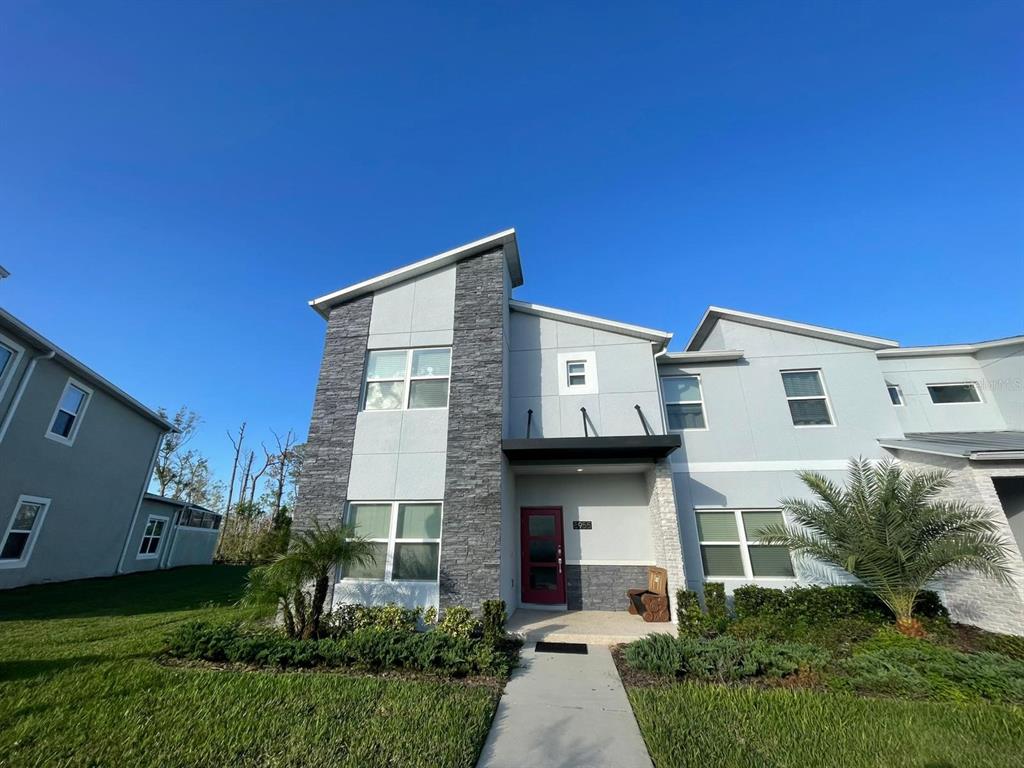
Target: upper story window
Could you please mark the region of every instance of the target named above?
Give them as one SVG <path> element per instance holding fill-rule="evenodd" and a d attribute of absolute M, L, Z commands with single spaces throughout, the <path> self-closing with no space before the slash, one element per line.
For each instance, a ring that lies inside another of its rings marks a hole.
<path fill-rule="evenodd" d="M 592 351 L 559 353 L 557 359 L 559 374 L 558 385 L 559 395 L 585 395 L 598 393 L 598 379 L 596 361 L 596 353 Z"/>
<path fill-rule="evenodd" d="M 700 377 L 693 375 L 666 377 L 662 379 L 662 389 L 667 413 L 668 429 L 673 430 L 707 429 L 704 410 Z"/>
<path fill-rule="evenodd" d="M 783 514 L 777 510 L 697 510 L 696 517 L 704 576 L 708 578 L 794 578 L 794 571 L 789 550 L 782 546 L 760 544 L 761 530 L 770 525 L 783 524 Z"/>
<path fill-rule="evenodd" d="M 581 387 L 586 386 L 587 380 L 587 360 L 571 360 L 566 362 L 566 369 L 567 385 L 570 387 Z"/>
<path fill-rule="evenodd" d="M 373 503 L 351 503 L 344 522 L 358 535 L 371 542 L 375 553 L 373 561 L 350 566 L 341 574 L 342 578 L 394 582 L 423 581 L 437 581 L 438 577 L 442 506 L 440 502 L 422 503 L 377 502 Z"/>
<path fill-rule="evenodd" d="M 904 406 L 904 401 L 902 391 L 899 385 L 888 384 L 887 389 L 891 402 L 893 406 Z"/>
<path fill-rule="evenodd" d="M 2 397 L 7 386 L 11 380 L 15 371 L 17 360 L 23 349 L 5 336 L 0 335 L 0 397 Z"/>
<path fill-rule="evenodd" d="M 783 371 L 781 373 L 793 424 L 798 427 L 813 426 L 825 426 L 833 424 L 830 405 L 824 387 L 819 369 Z"/>
<path fill-rule="evenodd" d="M 448 406 L 451 348 L 428 348 L 430 349 L 374 350 L 368 354 L 364 400 L 364 410 L 387 410 L 443 408 Z"/>
<path fill-rule="evenodd" d="M 168 519 L 163 517 L 153 516 L 149 516 L 140 545 L 138 555 L 138 559 L 150 559 L 156 557 L 159 549 L 160 543 L 167 525 Z"/>
<path fill-rule="evenodd" d="M 976 383 L 970 382 L 963 383 L 933 384 L 926 385 L 933 404 L 978 403 L 982 402 Z"/>
<path fill-rule="evenodd" d="M 0 568 L 14 568 L 24 566 L 28 561 L 34 544 L 42 525 L 50 500 L 45 498 L 23 495 L 18 500 L 0 546 Z"/>
<path fill-rule="evenodd" d="M 49 427 L 46 437 L 69 445 L 73 444 L 79 430 L 84 413 L 92 394 L 91 390 L 73 379 L 69 379 L 59 400 Z"/>

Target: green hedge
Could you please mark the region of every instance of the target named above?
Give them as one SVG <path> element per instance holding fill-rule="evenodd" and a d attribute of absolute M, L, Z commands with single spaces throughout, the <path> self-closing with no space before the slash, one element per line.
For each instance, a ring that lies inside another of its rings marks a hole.
<path fill-rule="evenodd" d="M 709 639 L 653 634 L 626 646 L 625 659 L 633 668 L 652 673 L 672 677 L 688 677 L 710 681 L 725 682 L 754 677 L 783 678 L 804 671 L 820 670 L 831 658 L 827 652 L 815 646 L 791 643 L 774 643 L 763 640 L 740 640 L 726 635 Z"/>
<path fill-rule="evenodd" d="M 853 618 L 861 618 L 883 623 L 891 620 L 891 613 L 875 595 L 864 587 L 857 585 L 829 586 L 799 586 L 783 590 L 752 585 L 736 588 L 733 593 L 734 612 L 737 619 L 755 618 L 771 618 L 789 622 L 801 622 L 814 623 Z M 922 592 L 914 611 L 921 618 L 946 618 L 948 614 L 937 594 L 931 591 Z"/>
<path fill-rule="evenodd" d="M 486 675 L 507 675 L 518 662 L 518 643 L 504 638 L 494 642 L 435 631 L 423 632 L 389 629 L 371 626 L 355 629 L 345 634 L 318 640 L 291 639 L 272 629 L 249 626 L 239 623 L 218 623 L 195 621 L 177 627 L 167 638 L 167 654 L 173 658 L 235 663 L 281 668 L 348 667 L 375 672 L 387 669 L 401 669 L 436 673 L 449 676 Z"/>

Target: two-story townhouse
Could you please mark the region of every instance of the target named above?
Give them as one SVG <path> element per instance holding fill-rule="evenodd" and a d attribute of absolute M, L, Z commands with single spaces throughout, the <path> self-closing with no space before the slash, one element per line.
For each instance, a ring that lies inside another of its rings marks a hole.
<path fill-rule="evenodd" d="M 163 435 L 174 427 L 170 423 L 7 312 L 0 309 L 0 589 L 36 583 L 105 576 L 195 561 L 197 544 L 212 557 L 211 536 L 200 522 L 200 533 L 191 533 L 191 516 L 182 518 L 188 506 L 155 497 L 143 501 Z M 186 528 L 175 559 L 167 557 L 179 524 Z"/>
<path fill-rule="evenodd" d="M 1010 534 L 1021 529 L 1019 481 L 1024 475 L 1020 416 L 997 415 L 1020 409 L 1024 338 L 953 353 L 959 364 L 990 371 L 987 378 L 952 368 L 921 383 L 901 360 L 924 358 L 889 340 L 712 307 L 682 353 L 667 352 L 672 334 L 512 299 L 523 278 L 515 232 L 509 230 L 311 301 L 328 324 L 295 525 L 346 522 L 378 547 L 375 563 L 337 574 L 332 601 L 479 607 L 481 600 L 501 596 L 508 605 L 568 609 L 622 609 L 626 589 L 642 584 L 649 564 L 667 568 L 671 587 L 700 588 L 706 580 L 779 586 L 843 578 L 832 571 L 804 568 L 783 549 L 758 544 L 759 527 L 782 519 L 779 499 L 806 494 L 795 472 L 810 468 L 842 481 L 849 457 L 907 456 L 910 446 L 942 431 L 972 432 L 974 443 L 998 442 L 986 466 L 1011 479 L 1002 491 L 967 496 L 988 502 Z M 996 601 L 970 602 L 970 621 L 996 628 L 1024 631 L 1020 590 L 1000 586 L 1004 610 L 996 620 Z M 975 380 L 987 407 L 954 419 L 940 410 L 964 395 L 938 387 Z M 953 614 L 967 618 L 964 594 L 996 586 L 946 584 Z M 923 393 L 930 399 L 915 406 L 932 419 L 910 415 L 909 401 Z M 930 464 L 929 454 L 917 450 L 913 460 Z M 976 451 L 962 459 L 973 466 L 980 460 Z"/>

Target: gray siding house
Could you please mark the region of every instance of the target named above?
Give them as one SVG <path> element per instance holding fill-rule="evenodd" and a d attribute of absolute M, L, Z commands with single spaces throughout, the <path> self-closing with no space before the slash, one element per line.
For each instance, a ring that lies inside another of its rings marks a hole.
<path fill-rule="evenodd" d="M 333 603 L 394 601 L 409 605 L 478 607 L 485 598 L 502 597 L 512 611 L 521 606 L 566 610 L 623 609 L 625 590 L 643 584 L 650 564 L 668 569 L 671 592 L 682 586 L 700 590 L 705 581 L 779 586 L 841 579 L 842 575 L 796 564 L 785 549 L 758 544 L 759 527 L 781 519 L 780 498 L 805 494 L 795 472 L 809 468 L 842 480 L 849 457 L 897 457 L 908 463 L 950 467 L 958 473 L 955 494 L 987 504 L 1019 548 L 1024 546 L 1024 337 L 955 347 L 902 348 L 894 341 L 711 307 L 682 352 L 667 352 L 672 334 L 513 299 L 523 279 L 515 231 L 508 230 L 316 299 L 310 305 L 328 321 L 295 528 L 344 521 L 376 545 L 375 563 L 336 574 Z M 1024 592 L 965 578 L 939 585 L 955 617 L 996 630 L 1024 632 Z"/>
<path fill-rule="evenodd" d="M 163 563 L 164 548 L 173 540 L 172 514 L 164 528 L 151 527 L 142 552 L 145 524 L 140 521 L 140 512 L 162 436 L 173 427 L 157 414 L 9 314 L 0 309 L 0 589 L 29 584 L 114 575 Z M 179 543 L 180 551 L 188 552 L 190 546 Z"/>

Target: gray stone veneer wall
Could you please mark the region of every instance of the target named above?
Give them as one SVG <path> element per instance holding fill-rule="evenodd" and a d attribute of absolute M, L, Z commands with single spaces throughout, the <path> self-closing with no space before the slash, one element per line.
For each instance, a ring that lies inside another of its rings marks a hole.
<path fill-rule="evenodd" d="M 302 477 L 294 515 L 293 530 L 308 530 L 316 520 L 325 526 L 340 523 L 347 494 L 357 413 L 359 409 L 373 296 L 366 296 L 334 308 L 329 315 L 324 351 L 310 426 Z"/>
<path fill-rule="evenodd" d="M 668 588 L 671 615 L 675 618 L 675 595 L 678 590 L 685 588 L 685 582 L 678 513 L 675 497 L 671 464 L 667 458 L 656 462 L 646 475 L 649 499 L 650 530 L 655 561 L 655 565 L 666 569 L 668 576 Z M 645 576 L 641 585 L 647 585 Z"/>
<path fill-rule="evenodd" d="M 500 585 L 502 425 L 503 409 L 503 321 L 507 299 L 504 288 L 505 259 L 501 249 L 457 263 L 444 503 L 439 585 L 441 609 L 460 604 L 478 612 L 484 600 L 498 598 Z"/>
<path fill-rule="evenodd" d="M 565 571 L 567 608 L 571 610 L 603 610 L 607 611 L 628 610 L 626 595 L 627 590 L 647 587 L 647 566 L 585 565 L 565 565 Z"/>

